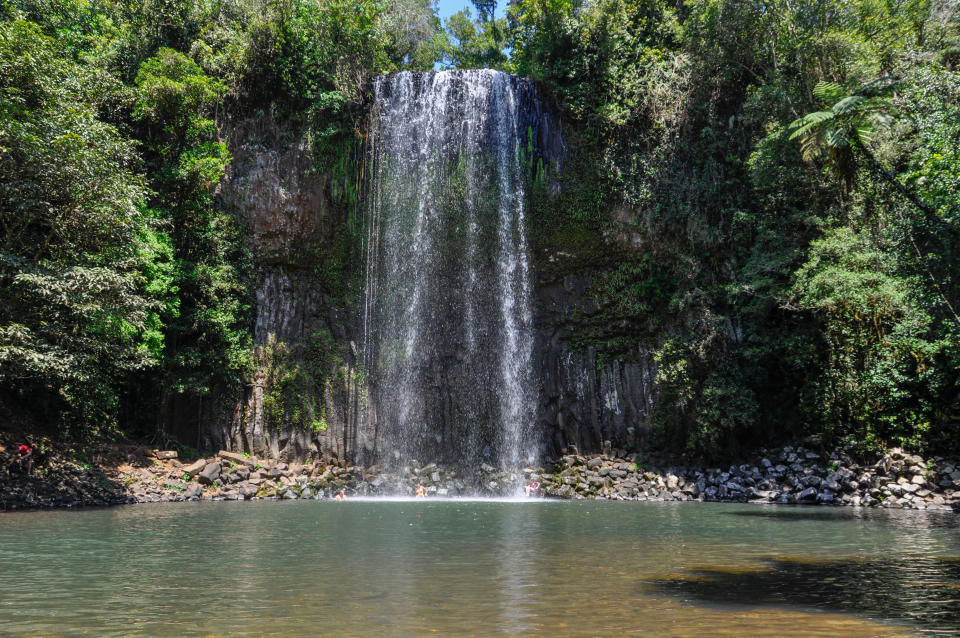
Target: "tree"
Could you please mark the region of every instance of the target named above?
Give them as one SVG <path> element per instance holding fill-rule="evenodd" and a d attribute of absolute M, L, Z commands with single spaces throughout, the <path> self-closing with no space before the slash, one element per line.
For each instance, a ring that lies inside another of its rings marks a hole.
<path fill-rule="evenodd" d="M 850 188 L 856 173 L 858 155 L 864 159 L 873 173 L 892 187 L 926 216 L 935 216 L 935 212 L 878 160 L 868 147 L 876 129 L 891 125 L 897 113 L 887 98 L 899 85 L 892 78 L 884 77 L 864 85 L 848 96 L 842 86 L 834 83 L 820 82 L 814 88 L 814 96 L 833 105 L 829 109 L 812 112 L 792 122 L 790 139 L 799 139 L 804 160 L 810 161 L 825 153 L 831 171 Z M 959 326 L 960 318 L 942 288 L 919 247 L 907 219 L 899 215 L 914 252 L 943 303 Z"/>
<path fill-rule="evenodd" d="M 488 22 L 493 20 L 495 13 L 497 4 L 497 0 L 471 0 L 478 13 L 478 19 L 483 22 Z"/>
<path fill-rule="evenodd" d="M 804 161 L 811 161 L 826 154 L 826 162 L 831 171 L 850 188 L 856 172 L 856 153 L 860 153 L 874 164 L 879 165 L 867 146 L 877 128 L 889 125 L 894 116 L 893 107 L 886 98 L 897 86 L 891 78 L 881 78 L 865 85 L 848 95 L 841 85 L 830 82 L 819 82 L 813 89 L 814 96 L 822 101 L 833 104 L 829 109 L 812 112 L 792 122 L 790 140 L 799 139 Z"/>
<path fill-rule="evenodd" d="M 155 195 L 150 205 L 157 217 L 165 221 L 164 230 L 169 233 L 174 268 L 164 318 L 165 344 L 161 385 L 161 416 L 172 391 L 202 397 L 223 383 L 238 383 L 247 360 L 248 343 L 246 263 L 238 221 L 215 205 L 211 191 L 220 182 L 230 158 L 226 145 L 218 136 L 215 122 L 210 116 L 225 93 L 227 86 L 207 75 L 193 59 L 170 48 L 161 48 L 156 55 L 143 62 L 136 77 L 137 95 L 133 116 L 148 125 L 149 157 Z"/>
<path fill-rule="evenodd" d="M 118 394 L 123 375 L 151 367 L 157 361 L 144 339 L 149 311 L 157 306 L 144 289 L 143 265 L 153 257 L 141 242 L 150 225 L 143 214 L 145 182 L 134 170 L 136 156 L 134 144 L 98 117 L 98 99 L 105 88 L 117 88 L 100 74 L 63 58 L 54 41 L 44 36 L 36 25 L 23 19 L 0 23 L 0 382 L 6 389 L 37 397 L 52 407 L 46 417 L 78 422 L 93 427 L 116 425 Z"/>
<path fill-rule="evenodd" d="M 445 25 L 452 42 L 447 45 L 444 58 L 448 66 L 465 69 L 482 68 L 503 69 L 508 62 L 504 49 L 507 41 L 506 21 L 502 19 L 472 19 L 469 9 L 465 9 L 448 18 Z"/>

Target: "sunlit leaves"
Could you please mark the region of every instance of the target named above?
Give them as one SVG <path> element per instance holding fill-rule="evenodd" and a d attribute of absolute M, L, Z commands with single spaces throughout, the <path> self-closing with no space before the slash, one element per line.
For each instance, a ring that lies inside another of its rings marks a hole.
<path fill-rule="evenodd" d="M 144 181 L 134 172 L 135 148 L 114 127 L 101 121 L 87 84 L 93 72 L 59 56 L 55 45 L 33 23 L 15 21 L 0 24 L 0 191 L 0 381 L 13 388 L 36 382 L 55 389 L 75 418 L 91 410 L 102 416 L 105 407 L 89 400 L 85 393 L 112 401 L 111 379 L 116 375 L 149 366 L 157 361 L 151 353 L 141 349 L 147 327 L 146 315 L 155 303 L 144 288 L 136 256 L 137 234 L 146 224 L 140 212 L 144 195 Z"/>
<path fill-rule="evenodd" d="M 790 139 L 799 139 L 803 158 L 807 161 L 812 161 L 823 154 L 832 170 L 849 184 L 855 166 L 853 154 L 856 148 L 860 148 L 872 139 L 874 127 L 890 125 L 895 109 L 886 97 L 896 86 L 892 80 L 881 78 L 863 86 L 848 96 L 838 84 L 820 81 L 813 89 L 814 95 L 826 102 L 834 102 L 828 110 L 815 111 L 795 120 L 790 124 L 791 132 Z"/>

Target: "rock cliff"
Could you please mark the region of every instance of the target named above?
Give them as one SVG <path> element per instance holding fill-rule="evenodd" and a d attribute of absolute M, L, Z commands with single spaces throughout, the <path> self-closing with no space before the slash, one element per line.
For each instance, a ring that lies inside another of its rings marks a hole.
<path fill-rule="evenodd" d="M 362 418 L 369 396 L 358 361 L 361 338 L 359 294 L 336 297 L 317 269 L 322 256 L 337 240 L 349 212 L 345 206 L 333 203 L 329 174 L 318 171 L 308 135 L 263 119 L 238 122 L 229 129 L 232 163 L 217 193 L 222 204 L 235 211 L 243 223 L 256 268 L 252 305 L 254 310 L 252 367 L 242 395 L 205 421 L 200 447 L 248 452 L 257 456 L 291 461 L 310 458 L 344 464 L 375 462 L 378 447 L 385 447 L 374 420 Z M 606 359 L 591 347 L 573 347 L 566 328 L 592 303 L 589 278 L 573 273 L 561 279 L 535 278 L 533 282 L 535 339 L 532 361 L 538 399 L 536 424 L 541 456 L 554 456 L 572 446 L 582 453 L 600 452 L 604 440 L 627 449 L 638 447 L 647 433 L 654 394 L 654 365 L 648 353 L 639 349 L 620 360 Z"/>
<path fill-rule="evenodd" d="M 259 456 L 292 459 L 318 456 L 330 460 L 342 460 L 356 455 L 356 405 L 360 390 L 351 382 L 353 355 L 350 351 L 350 317 L 341 304 L 334 303 L 323 279 L 317 275 L 318 256 L 328 251 L 347 212 L 331 202 L 328 174 L 316 171 L 313 151 L 306 133 L 263 119 L 241 121 L 229 130 L 232 162 L 217 192 L 221 203 L 235 211 L 245 226 L 247 241 L 256 265 L 253 302 L 254 313 L 252 371 L 230 414 L 212 419 L 204 431 L 205 447 L 246 451 Z M 330 382 L 345 367 L 341 383 Z"/>
<path fill-rule="evenodd" d="M 581 276 L 569 275 L 559 282 L 541 279 L 537 288 L 537 319 L 538 333 L 535 363 L 541 381 L 540 392 L 539 426 L 543 433 L 544 451 L 550 457 L 571 446 L 585 453 L 600 452 L 604 441 L 611 441 L 618 447 L 637 449 L 649 431 L 649 418 L 653 406 L 655 366 L 649 353 L 639 347 L 623 359 L 602 360 L 594 346 L 576 347 L 570 342 L 566 327 L 593 301 L 588 293 L 590 280 Z"/>

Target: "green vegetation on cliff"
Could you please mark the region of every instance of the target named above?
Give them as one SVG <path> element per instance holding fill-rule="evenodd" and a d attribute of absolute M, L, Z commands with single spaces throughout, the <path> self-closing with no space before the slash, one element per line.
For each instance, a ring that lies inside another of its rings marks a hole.
<path fill-rule="evenodd" d="M 649 351 L 658 364 L 655 443 L 706 455 L 809 434 L 956 452 L 960 434 L 960 150 L 960 9 L 944 0 L 769 0 L 516 0 L 499 19 L 486 1 L 441 23 L 429 0 L 112 0 L 3 0 L 0 17 L 0 400 L 27 408 L 37 419 L 96 436 L 118 429 L 165 429 L 173 396 L 208 397 L 238 389 L 258 359 L 252 346 L 254 265 L 240 219 L 215 196 L 230 161 L 230 118 L 273 118 L 306 131 L 333 204 L 356 212 L 355 152 L 371 75 L 405 69 L 492 67 L 534 77 L 562 114 L 568 153 L 555 189 L 535 183 L 533 232 L 539 271 L 546 276 L 587 275 L 596 307 L 564 328 L 573 347 L 596 347 L 603 361 Z M 348 215 L 309 264 L 338 303 L 350 304 L 359 278 L 352 256 L 362 235 L 356 215 Z M 296 360 L 275 373 L 290 387 L 324 387 L 323 370 Z M 270 410 L 301 410 L 319 430 L 324 409 L 307 397 L 294 405 L 278 391 L 270 395 Z M 343 349 L 324 333 L 307 347 L 323 367 Z"/>
<path fill-rule="evenodd" d="M 0 403 L 17 404 L 38 422 L 58 425 L 80 435 L 100 436 L 119 431 L 173 433 L 194 440 L 182 426 L 184 405 L 195 405 L 187 419 L 195 419 L 205 401 L 238 392 L 262 357 L 252 346 L 254 261 L 245 243 L 241 219 L 217 199 L 216 192 L 231 160 L 225 124 L 229 118 L 266 118 L 284 122 L 313 140 L 317 172 L 331 172 L 330 199 L 350 207 L 356 200 L 343 149 L 351 147 L 369 77 L 403 68 L 431 69 L 447 41 L 428 2 L 219 0 L 198 2 L 179 0 L 88 2 L 84 0 L 4 0 L 0 14 L 0 256 Z M 360 236 L 355 218 L 328 245 L 317 247 L 314 268 L 331 294 L 346 299 L 348 242 Z M 297 377 L 299 363 L 293 360 L 280 376 Z M 340 344 L 321 353 L 329 359 Z"/>
<path fill-rule="evenodd" d="M 658 441 L 706 455 L 808 434 L 850 437 L 865 445 L 902 444 L 916 448 L 955 448 L 960 434 L 958 351 L 960 285 L 956 244 L 960 230 L 960 198 L 956 190 L 958 126 L 957 8 L 954 3 L 918 1 L 742 2 L 691 0 L 684 2 L 522 0 L 509 6 L 513 71 L 537 77 L 551 88 L 567 117 L 576 176 L 553 208 L 546 201 L 538 210 L 551 221 L 539 239 L 548 252 L 566 255 L 568 269 L 588 269 L 601 310 L 571 329 L 582 342 L 616 354 L 636 343 L 653 352 L 659 368 L 655 423 Z"/>

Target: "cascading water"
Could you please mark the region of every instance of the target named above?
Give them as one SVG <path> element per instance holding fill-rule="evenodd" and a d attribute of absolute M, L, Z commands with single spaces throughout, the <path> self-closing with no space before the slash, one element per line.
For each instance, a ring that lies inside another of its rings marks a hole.
<path fill-rule="evenodd" d="M 539 446 L 534 430 L 537 402 L 537 383 L 531 363 L 534 339 L 527 219 L 528 188 L 559 155 L 556 127 L 531 82 L 493 70 L 403 73 L 375 79 L 373 117 L 368 148 L 366 279 L 364 314 L 364 357 L 371 388 L 368 416 L 375 428 L 379 455 L 467 464 L 490 463 L 509 468 L 532 460 Z"/>

